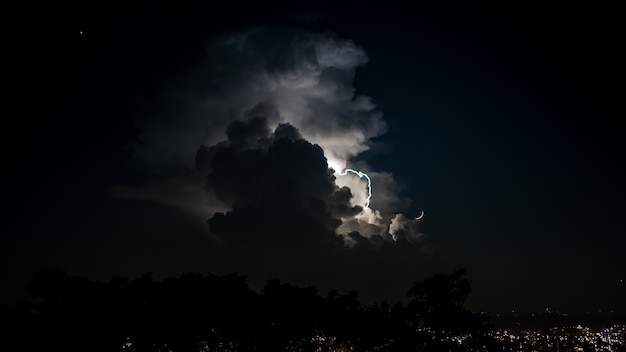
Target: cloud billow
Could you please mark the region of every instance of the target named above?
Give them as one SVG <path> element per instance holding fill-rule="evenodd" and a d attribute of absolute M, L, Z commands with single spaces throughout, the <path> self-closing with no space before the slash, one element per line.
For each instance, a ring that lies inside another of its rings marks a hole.
<path fill-rule="evenodd" d="M 411 238 L 421 238 L 418 221 L 396 216 L 410 201 L 399 196 L 391 173 L 374 171 L 359 155 L 370 148 L 371 139 L 386 133 L 387 125 L 369 97 L 355 94 L 353 83 L 356 69 L 369 61 L 365 51 L 353 42 L 329 33 L 313 33 L 291 28 L 263 28 L 251 29 L 212 40 L 207 45 L 204 60 L 170 83 L 172 114 L 163 113 L 142 124 L 144 147 L 135 155 L 142 163 L 151 164 L 173 160 L 194 171 L 194 175 L 178 175 L 178 183 L 187 183 L 186 189 L 206 189 L 207 201 L 193 206 L 206 212 L 211 233 L 226 240 L 243 242 L 284 241 L 301 237 L 300 241 L 339 236 L 339 242 L 353 247 L 361 237 L 377 243 L 397 240 L 398 236 L 390 235 L 390 224 L 394 221 L 395 228 L 411 227 Z M 373 192 L 370 207 L 365 207 L 368 191 L 364 180 L 352 174 L 343 176 L 338 173 L 348 167 L 366 172 L 371 179 Z M 150 194 L 162 202 L 168 198 Z"/>
<path fill-rule="evenodd" d="M 361 211 L 361 207 L 350 205 L 351 193 L 347 187 L 339 188 L 335 183 L 335 177 L 328 167 L 322 149 L 301 138 L 296 129 L 287 124 L 281 124 L 273 132 L 269 132 L 266 119 L 262 117 L 255 117 L 247 121 L 231 123 L 228 128 L 229 139 L 212 147 L 203 147 L 198 150 L 198 155 L 211 155 L 207 165 L 201 167 L 208 169 L 207 186 L 213 190 L 220 201 L 230 205 L 231 210 L 225 213 L 217 212 L 208 221 L 211 232 L 228 240 L 250 244 L 254 243 L 291 242 L 305 244 L 322 240 L 331 240 L 343 217 L 353 216 Z M 250 141 L 257 141 L 257 145 L 252 145 Z"/>

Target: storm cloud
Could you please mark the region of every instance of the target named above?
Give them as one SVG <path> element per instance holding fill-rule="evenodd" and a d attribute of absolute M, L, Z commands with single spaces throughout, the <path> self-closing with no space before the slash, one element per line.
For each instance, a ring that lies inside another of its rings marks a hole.
<path fill-rule="evenodd" d="M 287 124 L 280 124 L 273 132 L 269 132 L 266 118 L 256 115 L 251 120 L 234 122 L 227 128 L 228 140 L 211 147 L 201 147 L 198 151 L 198 164 L 204 159 L 209 165 L 198 165 L 203 169 L 208 169 L 207 185 L 222 203 L 228 204 L 231 210 L 225 213 L 217 212 L 208 221 L 211 232 L 228 240 L 250 244 L 258 243 L 289 242 L 301 245 L 333 240 L 336 230 L 341 223 L 341 218 L 354 216 L 361 211 L 361 207 L 350 205 L 351 193 L 347 187 L 339 188 L 335 183 L 335 177 L 328 167 L 322 149 L 301 138 L 295 128 Z"/>
<path fill-rule="evenodd" d="M 186 185 L 185 189 L 203 190 L 204 201 L 194 197 L 183 207 L 196 209 L 195 214 L 205 214 L 211 233 L 225 240 L 245 243 L 299 241 L 334 241 L 351 247 L 356 244 L 355 238 L 368 238 L 374 243 L 397 240 L 397 236 L 390 234 L 389 224 L 406 219 L 395 216 L 411 201 L 398 195 L 392 174 L 374 170 L 359 155 L 369 149 L 373 139 L 385 133 L 387 128 L 383 116 L 369 97 L 356 94 L 353 83 L 357 68 L 369 62 L 365 51 L 353 42 L 330 33 L 314 33 L 292 28 L 263 28 L 251 29 L 209 40 L 203 57 L 175 79 L 169 81 L 164 94 L 167 108 L 138 122 L 142 130 L 143 145 L 135 153 L 136 163 L 162 172 L 160 178 L 139 187 L 118 188 L 115 194 L 143 199 L 142 195 L 181 207 L 181 198 L 161 193 L 163 177 Z M 365 171 L 371 179 L 373 192 L 370 205 L 366 208 L 367 184 L 354 174 L 339 175 L 347 167 Z M 419 220 L 413 220 L 410 227 L 418 234 Z M 415 234 L 409 238 L 424 236 Z"/>

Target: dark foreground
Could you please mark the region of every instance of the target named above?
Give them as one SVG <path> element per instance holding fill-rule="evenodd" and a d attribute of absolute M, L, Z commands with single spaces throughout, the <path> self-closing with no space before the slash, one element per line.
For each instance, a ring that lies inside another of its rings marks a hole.
<path fill-rule="evenodd" d="M 463 269 L 447 275 L 436 275 L 415 283 L 408 291 L 409 304 L 383 302 L 362 306 L 357 292 L 342 293 L 332 291 L 322 297 L 314 287 L 300 287 L 274 280 L 269 280 L 260 293 L 250 290 L 244 277 L 234 274 L 221 276 L 193 274 L 157 281 L 147 274 L 133 280 L 117 277 L 106 283 L 70 276 L 60 271 L 36 274 L 28 288 L 33 298 L 1 311 L 3 341 L 10 351 L 190 351 L 430 351 L 624 351 L 625 326 L 617 324 L 599 330 L 581 326 L 567 328 L 534 330 L 493 328 L 487 315 L 474 313 L 462 307 L 472 287 Z"/>

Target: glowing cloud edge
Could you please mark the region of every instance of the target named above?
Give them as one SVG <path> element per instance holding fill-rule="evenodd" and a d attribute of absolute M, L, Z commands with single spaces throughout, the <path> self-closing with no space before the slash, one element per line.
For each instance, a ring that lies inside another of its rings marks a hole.
<path fill-rule="evenodd" d="M 368 185 L 368 198 L 367 196 L 365 207 L 369 209 L 370 199 L 372 195 L 371 180 L 369 176 L 364 172 L 357 170 L 352 169 L 347 167 L 344 171 L 337 173 L 342 176 L 347 175 L 348 172 L 354 173 L 355 175 L 359 176 L 359 178 L 365 177 L 367 179 Z"/>

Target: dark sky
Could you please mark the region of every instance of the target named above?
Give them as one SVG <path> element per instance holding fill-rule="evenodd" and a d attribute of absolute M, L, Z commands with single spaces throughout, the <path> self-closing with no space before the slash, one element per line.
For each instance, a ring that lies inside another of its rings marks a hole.
<path fill-rule="evenodd" d="M 363 301 L 401 299 L 413 281 L 466 266 L 474 287 L 467 306 L 487 312 L 540 311 L 548 307 L 565 311 L 624 309 L 626 266 L 623 116 L 623 106 L 617 101 L 623 79 L 617 9 L 608 7 L 573 5 L 562 7 L 524 3 L 495 7 L 484 4 L 396 5 L 392 1 L 369 7 L 313 2 L 229 2 L 228 7 L 214 7 L 208 2 L 145 2 L 130 4 L 111 2 L 22 10 L 23 22 L 9 40 L 9 105 L 4 118 L 4 228 L 0 244 L 3 304 L 17 299 L 34 271 L 61 268 L 69 273 L 106 281 L 116 274 L 133 277 L 151 270 L 157 277 L 176 276 L 184 272 L 240 273 L 247 276 L 255 289 L 272 277 L 321 289 L 359 290 Z M 352 168 L 367 171 L 372 178 L 371 210 L 362 208 L 366 182 L 352 174 L 343 177 L 328 171 L 329 164 L 340 161 Z"/>

